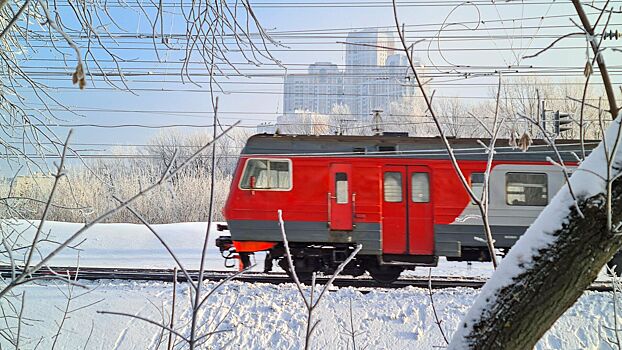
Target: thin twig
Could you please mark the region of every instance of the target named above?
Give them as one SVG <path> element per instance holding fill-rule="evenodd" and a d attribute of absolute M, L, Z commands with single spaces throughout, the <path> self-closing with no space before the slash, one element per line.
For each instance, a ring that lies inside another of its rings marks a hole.
<path fill-rule="evenodd" d="M 325 294 L 326 291 L 329 290 L 337 277 L 343 270 L 355 257 L 362 248 L 362 244 L 358 244 L 351 254 L 336 269 L 326 284 L 325 284 L 317 297 L 315 297 L 315 286 L 316 276 L 314 272 L 312 275 L 311 287 L 309 301 L 305 296 L 302 285 L 299 280 L 296 274 L 291 253 L 285 231 L 285 227 L 281 208 L 277 210 L 285 251 L 285 255 L 288 262 L 291 275 L 307 309 L 307 318 L 304 350 L 310 349 L 312 335 L 314 331 L 319 323 L 319 320 L 313 323 L 313 312 L 319 304 Z"/>
<path fill-rule="evenodd" d="M 67 150 L 70 139 L 72 133 L 72 129 L 70 129 L 67 136 L 63 149 L 61 157 L 60 162 L 57 168 L 57 172 L 54 177 L 54 181 L 47 201 L 36 232 L 33 238 L 32 243 L 31 249 L 29 250 L 27 258 L 24 265 L 24 271 L 28 271 L 37 244 L 44 225 L 52 202 L 59 182 L 60 178 L 64 176 L 64 164 Z"/>
<path fill-rule="evenodd" d="M 436 310 L 435 304 L 434 302 L 432 288 L 431 269 L 429 269 L 428 284 L 428 290 L 432 309 L 435 320 L 435 322 L 443 338 L 443 339 L 448 346 L 449 342 L 446 336 L 442 327 L 441 321 Z"/>
<path fill-rule="evenodd" d="M 302 286 L 295 271 L 295 269 L 291 255 L 291 253 L 285 231 L 285 226 L 282 214 L 283 214 L 281 209 L 277 211 L 278 215 L 278 219 L 284 245 L 285 253 L 288 263 L 291 276 L 301 296 L 303 296 L 303 300 L 307 309 L 311 308 L 311 306 L 304 297 L 304 294 Z"/>
<path fill-rule="evenodd" d="M 181 261 L 174 252 L 173 250 L 166 242 L 156 231 L 151 224 L 147 222 L 143 216 L 130 206 L 125 207 L 150 231 L 152 232 L 155 237 L 159 240 L 162 245 L 167 251 L 172 258 L 173 258 L 177 265 L 175 268 L 179 268 L 182 272 L 192 287 L 196 289 L 196 286 L 192 283 L 192 279 L 190 275 L 183 265 Z M 112 197 L 120 203 L 124 202 L 116 196 L 114 194 Z"/>
<path fill-rule="evenodd" d="M 566 34 L 558 38 L 546 47 L 531 55 L 523 56 L 523 60 L 524 59 L 534 58 L 543 53 L 547 51 L 551 48 L 557 43 L 562 40 L 573 36 L 584 35 L 586 34 L 583 32 L 575 32 L 573 33 Z"/>
<path fill-rule="evenodd" d="M 25 10 L 30 4 L 30 0 L 26 0 L 15 15 L 13 16 L 11 20 L 0 34 L 0 42 L 4 37 L 11 29 L 21 16 Z"/>
<path fill-rule="evenodd" d="M 452 148 L 445 134 L 439 119 L 436 114 L 431 102 L 422 84 L 421 79 L 414 64 L 412 55 L 406 42 L 405 33 L 401 30 L 397 10 L 397 5 L 396 0 L 392 0 L 392 5 L 395 24 L 399 37 L 402 49 L 405 54 L 418 86 L 424 100 L 439 134 L 444 147 L 446 150 L 451 164 L 470 199 L 475 203 L 479 203 L 480 212 L 484 215 L 484 209 L 479 198 L 474 194 L 459 165 Z M 492 236 L 487 232 L 486 236 L 489 253 L 493 266 L 496 270 L 498 264 L 494 250 L 494 242 L 487 237 Z M 488 227 L 488 231 L 491 229 Z"/>
<path fill-rule="evenodd" d="M 202 302 L 201 297 L 201 288 L 203 281 L 204 268 L 208 247 L 210 230 L 211 229 L 214 199 L 215 179 L 215 156 L 216 148 L 215 143 L 212 146 L 211 161 L 210 184 L 210 189 L 208 211 L 208 220 L 202 249 L 198 280 L 196 287 L 194 306 L 192 314 L 190 333 L 190 350 L 194 350 L 196 346 L 196 336 L 198 316 L 200 306 L 206 298 Z M 218 105 L 218 99 L 217 97 L 214 108 L 213 123 L 213 140 L 216 141 L 217 131 Z M 212 293 L 210 292 L 208 296 Z"/>
<path fill-rule="evenodd" d="M 588 16 L 584 11 L 580 1 L 578 0 L 571 0 L 580 19 L 584 29 L 591 38 L 588 38 L 588 40 L 597 59 L 596 59 L 603 82 L 609 104 L 609 109 L 612 119 L 618 115 L 619 108 L 618 108 L 611 80 L 607 70 L 603 55 L 600 52 L 597 44 L 593 38 L 594 36 L 594 29 L 591 25 Z"/>
<path fill-rule="evenodd" d="M 25 301 L 26 291 L 22 292 L 22 296 L 20 308 L 20 312 L 19 312 L 17 321 L 18 321 L 17 331 L 17 335 L 15 341 L 15 348 L 16 350 L 20 350 L 20 346 L 22 323 L 23 313 L 25 305 Z"/>
<path fill-rule="evenodd" d="M 177 276 L 177 271 L 178 267 L 177 266 L 174 268 L 173 291 L 170 321 L 169 328 L 174 329 L 175 312 L 176 300 Z M 167 350 L 172 350 L 173 348 L 174 340 L 173 333 L 169 332 L 167 348 Z"/>

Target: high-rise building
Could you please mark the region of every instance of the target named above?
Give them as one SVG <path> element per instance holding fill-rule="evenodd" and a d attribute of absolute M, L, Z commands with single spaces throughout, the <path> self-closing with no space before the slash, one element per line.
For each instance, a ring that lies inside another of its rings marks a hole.
<path fill-rule="evenodd" d="M 355 115 L 357 119 L 367 119 L 373 109 L 384 109 L 383 97 L 378 85 L 383 77 L 382 70 L 387 58 L 394 53 L 394 41 L 393 34 L 373 29 L 350 32 L 347 37 L 345 74 L 344 78 L 346 99 L 345 103 L 349 106 L 351 113 Z"/>
<path fill-rule="evenodd" d="M 384 66 L 387 58 L 395 52 L 394 45 L 394 38 L 392 33 L 380 31 L 377 29 L 367 29 L 363 30 L 351 32 L 347 35 L 346 53 L 346 73 L 353 72 L 359 73 L 367 72 L 372 73 L 380 66 Z M 360 77 L 363 78 L 362 74 Z"/>
<path fill-rule="evenodd" d="M 319 62 L 309 65 L 308 74 L 294 74 L 285 76 L 284 93 L 284 114 L 292 114 L 298 111 L 309 111 L 324 114 L 330 114 L 331 109 L 335 105 L 343 104 L 343 76 L 336 64 L 328 62 Z"/>
<path fill-rule="evenodd" d="M 292 115 L 303 112 L 329 115 L 336 106 L 346 106 L 349 112 L 349 118 L 361 121 L 369 121 L 373 110 L 383 110 L 384 114 L 389 114 L 392 103 L 401 103 L 406 99 L 415 97 L 415 90 L 407 58 L 403 54 L 399 54 L 394 47 L 395 40 L 392 34 L 374 29 L 368 29 L 349 33 L 346 46 L 345 68 L 341 72 L 335 64 L 328 62 L 318 62 L 309 66 L 308 74 L 300 74 L 286 75 L 284 83 L 284 115 Z"/>

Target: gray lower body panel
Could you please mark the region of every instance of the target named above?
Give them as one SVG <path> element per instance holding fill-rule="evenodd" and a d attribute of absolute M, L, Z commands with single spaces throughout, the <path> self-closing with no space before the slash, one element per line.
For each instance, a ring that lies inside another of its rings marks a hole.
<path fill-rule="evenodd" d="M 477 248 L 482 247 L 486 247 L 486 240 L 483 225 L 466 225 L 452 224 L 450 225 L 435 225 L 435 235 L 436 255 L 455 257 L 460 256 L 460 249 L 466 247 L 472 247 Z M 493 225 L 491 229 L 496 248 L 510 248 L 526 230 L 529 227 Z"/>
<path fill-rule="evenodd" d="M 357 223 L 352 231 L 330 231 L 326 222 L 311 222 L 285 221 L 285 229 L 288 241 L 293 243 L 297 242 L 316 243 L 359 243 L 364 246 L 359 254 L 364 255 L 378 255 L 382 254 L 382 249 L 381 228 L 379 223 Z M 282 236 L 278 221 L 246 220 L 232 220 L 227 222 L 233 240 L 240 241 L 257 241 L 278 242 L 282 241 Z"/>
<path fill-rule="evenodd" d="M 364 245 L 360 255 L 382 255 L 382 242 L 381 225 L 377 223 L 357 223 L 353 231 L 333 231 L 328 229 L 327 222 L 313 222 L 285 221 L 285 228 L 288 241 L 294 243 L 359 243 Z M 440 256 L 457 257 L 461 256 L 461 249 L 466 247 L 471 248 L 486 248 L 484 229 L 482 225 L 466 225 L 452 224 L 450 225 L 435 225 L 435 255 Z M 282 242 L 281 230 L 277 221 L 247 220 L 233 220 L 228 222 L 233 241 L 257 241 Z M 516 226 L 493 225 L 491 227 L 496 248 L 511 248 L 528 227 Z"/>

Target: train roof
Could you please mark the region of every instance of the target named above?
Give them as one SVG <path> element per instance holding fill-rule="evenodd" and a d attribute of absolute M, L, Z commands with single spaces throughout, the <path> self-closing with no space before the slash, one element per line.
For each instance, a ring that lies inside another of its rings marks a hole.
<path fill-rule="evenodd" d="M 242 155 L 312 156 L 357 157 L 388 157 L 407 158 L 448 159 L 448 154 L 440 137 L 410 137 L 405 134 L 390 133 L 381 135 L 369 136 L 341 135 L 317 135 L 257 134 L 250 137 L 242 151 Z M 532 140 L 532 144 L 525 152 L 509 145 L 508 139 L 497 139 L 495 150 L 495 160 L 531 161 L 547 161 L 547 157 L 557 161 L 558 159 L 554 149 L 543 140 L 539 139 Z M 485 160 L 488 156 L 484 145 L 489 145 L 490 139 L 482 138 L 448 138 L 449 143 L 457 158 L 463 160 Z M 577 155 L 582 153 L 580 140 L 556 140 L 557 149 L 564 161 L 577 161 Z M 584 147 L 587 154 L 597 145 L 599 141 L 590 140 L 584 142 Z"/>

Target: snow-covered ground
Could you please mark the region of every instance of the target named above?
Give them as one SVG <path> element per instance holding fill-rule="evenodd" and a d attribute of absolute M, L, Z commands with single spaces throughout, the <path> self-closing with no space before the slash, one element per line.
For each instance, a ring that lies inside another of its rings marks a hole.
<path fill-rule="evenodd" d="M 348 336 L 344 333 L 350 326 L 349 306 L 352 301 L 354 325 L 357 332 L 357 348 L 382 349 L 418 348 L 429 349 L 445 344 L 434 319 L 427 290 L 418 288 L 391 290 L 378 289 L 366 294 L 350 288 L 343 288 L 327 294 L 316 314 L 321 321 L 313 341 L 313 349 L 349 349 Z M 171 313 L 172 283 L 113 281 L 80 281 L 87 289 L 75 288 L 69 310 L 77 310 L 69 314 L 56 345 L 56 349 L 156 349 L 159 337 L 158 328 L 143 321 L 122 316 L 101 314 L 97 311 L 117 311 L 161 321 Z M 202 331 L 231 330 L 211 337 L 205 347 L 240 349 L 297 349 L 302 347 L 306 314 L 296 288 L 291 284 L 277 285 L 251 284 L 232 282 L 213 295 L 202 316 Z M 171 268 L 174 262 L 149 231 L 141 225 L 117 224 L 101 224 L 88 231 L 79 247 L 80 266 L 150 267 Z M 604 326 L 613 326 L 612 297 L 610 293 L 586 292 L 574 307 L 565 314 L 538 344 L 538 349 L 609 349 L 604 338 L 608 331 Z M 39 349 L 50 349 L 67 303 L 68 286 L 50 282 L 22 286 L 17 292 L 25 291 L 24 325 L 21 330 L 24 340 L 19 349 L 32 349 L 42 339 Z M 187 268 L 196 268 L 206 226 L 203 222 L 166 225 L 155 225 L 156 229 L 174 249 Z M 466 288 L 453 288 L 434 291 L 434 302 L 448 338 L 474 300 L 479 291 Z M 480 263 L 468 264 L 443 261 L 432 271 L 433 275 L 489 276 L 492 271 L 490 264 Z M 183 333 L 190 316 L 187 285 L 180 284 L 177 290 L 175 328 Z M 80 228 L 79 224 L 49 223 L 45 225 L 51 240 L 60 240 Z M 224 269 L 218 250 L 213 245 L 213 240 L 219 233 L 212 229 L 212 244 L 209 251 L 207 269 Z M 79 250 L 68 250 L 53 260 L 52 265 L 75 265 Z M 25 239 L 34 232 L 27 222 L 20 222 L 21 227 L 26 230 Z M 411 273 L 428 275 L 428 269 L 422 269 Z M 0 347 L 9 347 L 7 340 L 0 338 Z M 215 284 L 207 281 L 206 286 L 211 289 Z"/>
<path fill-rule="evenodd" d="M 364 295 L 349 287 L 327 294 L 317 312 L 317 319 L 321 320 L 313 341 L 313 349 L 348 349 L 345 330 L 350 328 L 349 306 L 352 301 L 355 330 L 361 334 L 356 337 L 357 348 L 378 349 L 431 349 L 445 344 L 434 321 L 427 289 L 409 288 L 397 290 L 378 290 Z M 159 322 L 170 312 L 172 284 L 151 282 L 103 281 L 99 282 L 81 282 L 91 291 L 73 300 L 70 309 L 76 309 L 86 305 L 95 304 L 70 314 L 59 340 L 59 349 L 155 349 L 159 338 L 158 328 L 143 321 L 122 316 L 97 314 L 97 311 L 116 311 L 147 317 Z M 202 331 L 231 330 L 212 337 L 207 345 L 214 349 L 302 349 L 306 312 L 295 287 L 291 284 L 279 285 L 251 284 L 232 282 L 214 295 L 202 316 Z M 539 343 L 538 349 L 609 349 L 604 340 L 599 337 L 605 326 L 612 326 L 611 296 L 606 293 L 587 292 L 556 324 Z M 49 349 L 67 301 L 62 292 L 66 292 L 66 286 L 57 288 L 47 283 L 23 288 L 26 292 L 26 305 L 23 316 L 30 320 L 21 332 L 28 342 L 23 344 L 23 349 L 32 349 L 42 336 L 44 341 L 38 348 Z M 434 301 L 445 332 L 450 335 L 475 298 L 477 291 L 465 288 L 435 290 Z M 178 289 L 176 308 L 176 324 L 181 326 L 189 322 L 187 290 L 182 284 Z M 0 344 L 8 345 L 5 340 L 0 339 Z M 85 293 L 80 288 L 74 293 Z"/>

